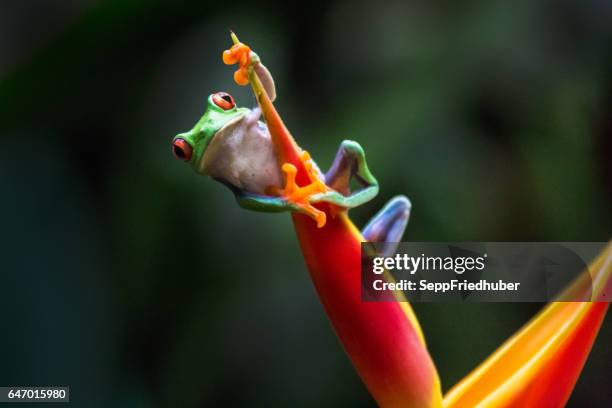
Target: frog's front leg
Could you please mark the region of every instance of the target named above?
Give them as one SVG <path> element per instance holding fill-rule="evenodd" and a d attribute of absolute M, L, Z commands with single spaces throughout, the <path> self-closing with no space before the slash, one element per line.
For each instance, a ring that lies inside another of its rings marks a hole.
<path fill-rule="evenodd" d="M 276 193 L 269 195 L 258 194 L 246 191 L 232 185 L 222 180 L 218 180 L 227 186 L 233 192 L 237 202 L 244 209 L 262 212 L 278 212 L 291 211 L 303 213 L 311 217 L 321 226 L 325 223 L 325 213 L 306 203 L 292 200 L 285 195 L 278 195 L 279 188 L 270 187 L 271 193 Z M 299 189 L 295 183 L 295 174 L 292 168 L 284 166 L 283 170 L 286 174 L 288 180 L 286 189 L 293 187 Z"/>
<path fill-rule="evenodd" d="M 321 175 L 307 152 L 302 152 L 302 159 L 309 175 L 312 184 L 301 187 L 295 183 L 296 170 L 294 166 L 286 163 L 282 166 L 282 170 L 285 174 L 285 189 L 271 188 L 269 196 L 257 195 L 238 191 L 234 191 L 238 198 L 239 204 L 245 208 L 261 211 L 275 212 L 282 211 L 295 211 L 304 213 L 315 219 L 319 227 L 324 226 L 326 217 L 325 213 L 317 208 L 313 204 L 324 202 L 330 203 L 338 207 L 346 209 L 355 207 L 364 203 L 375 197 L 379 189 L 377 181 L 368 169 L 364 151 L 358 143 L 353 141 L 343 141 L 332 165 L 325 176 Z M 350 183 L 353 176 L 362 187 L 354 191 L 350 190 Z"/>
<path fill-rule="evenodd" d="M 328 171 L 325 175 L 325 184 L 333 190 L 313 195 L 310 200 L 311 203 L 323 202 L 328 202 L 344 208 L 352 208 L 360 205 L 372 199 L 377 195 L 379 188 L 377 181 L 368 168 L 363 148 L 357 142 L 346 140 L 341 143 L 333 163 Z M 363 187 L 351 192 L 350 183 L 353 177 Z"/>
<path fill-rule="evenodd" d="M 281 198 L 273 196 L 260 195 L 244 192 L 236 192 L 235 196 L 238 203 L 241 207 L 250 210 L 262 212 L 279 212 L 296 210 L 292 204 Z"/>
<path fill-rule="evenodd" d="M 380 242 L 395 243 L 400 242 L 410 216 L 411 204 L 408 198 L 404 196 L 397 196 L 390 200 L 368 223 L 362 231 L 363 237 L 370 242 Z M 386 246 L 382 256 L 392 256 L 395 252 L 398 244 Z"/>

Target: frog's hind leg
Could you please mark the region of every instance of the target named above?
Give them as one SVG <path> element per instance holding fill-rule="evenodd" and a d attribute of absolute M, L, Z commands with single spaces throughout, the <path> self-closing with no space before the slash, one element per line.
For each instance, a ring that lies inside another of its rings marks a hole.
<path fill-rule="evenodd" d="M 402 237 L 410 215 L 411 204 L 407 197 L 403 196 L 397 196 L 390 200 L 368 223 L 362 231 L 363 237 L 370 242 L 381 242 L 396 243 L 400 241 Z M 385 253 L 380 254 L 383 256 L 391 256 L 396 252 L 397 244 L 385 246 Z"/>
<path fill-rule="evenodd" d="M 313 197 L 312 202 L 326 201 L 337 205 L 344 208 L 352 208 L 360 205 L 370 200 L 376 196 L 379 189 L 377 181 L 370 171 L 367 165 L 363 148 L 357 142 L 346 140 L 341 143 L 333 163 L 328 171 L 325 175 L 325 184 L 333 190 Z M 361 187 L 351 192 L 350 184 L 353 177 Z"/>

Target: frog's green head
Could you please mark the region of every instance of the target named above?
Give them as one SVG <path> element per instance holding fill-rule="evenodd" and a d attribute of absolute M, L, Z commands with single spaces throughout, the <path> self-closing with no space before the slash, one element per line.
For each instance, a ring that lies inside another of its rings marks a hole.
<path fill-rule="evenodd" d="M 231 122 L 240 118 L 250 111 L 248 108 L 237 108 L 233 97 L 227 93 L 223 92 L 217 92 L 209 96 L 207 100 L 207 108 L 205 113 L 190 131 L 176 135 L 173 140 L 172 145 L 173 154 L 178 159 L 182 160 L 191 164 L 197 172 L 202 172 L 200 164 L 206 150 L 211 141 L 218 132 Z"/>

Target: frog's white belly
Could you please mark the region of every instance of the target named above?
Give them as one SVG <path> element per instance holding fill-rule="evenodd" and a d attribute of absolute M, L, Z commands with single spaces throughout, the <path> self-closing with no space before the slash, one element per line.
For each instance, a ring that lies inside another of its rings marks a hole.
<path fill-rule="evenodd" d="M 282 187 L 282 177 L 268 130 L 263 122 L 245 120 L 244 116 L 227 124 L 215 135 L 206 149 L 200 163 L 200 170 L 210 176 L 229 183 L 242 190 L 257 194 L 264 194 L 269 186 Z"/>

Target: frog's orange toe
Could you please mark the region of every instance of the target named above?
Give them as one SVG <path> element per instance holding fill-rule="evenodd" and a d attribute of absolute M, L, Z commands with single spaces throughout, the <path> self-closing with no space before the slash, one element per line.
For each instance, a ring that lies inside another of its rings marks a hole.
<path fill-rule="evenodd" d="M 239 63 L 241 68 L 248 65 L 250 61 L 250 47 L 242 43 L 237 43 L 229 49 L 224 51 L 222 56 L 223 62 L 227 65 L 231 65 Z"/>
<path fill-rule="evenodd" d="M 238 42 L 229 49 L 224 51 L 222 55 L 223 62 L 227 65 L 239 64 L 239 69 L 234 74 L 234 80 L 239 85 L 246 85 L 249 83 L 248 72 L 248 67 L 250 63 L 250 47 L 242 43 Z"/>
<path fill-rule="evenodd" d="M 222 57 L 224 64 L 228 65 L 232 65 L 238 62 L 238 60 L 237 56 L 233 53 L 231 49 L 227 50 L 225 50 L 222 55 Z"/>
<path fill-rule="evenodd" d="M 312 169 L 312 164 L 310 161 L 310 157 L 306 151 L 301 157 L 308 169 L 311 177 L 311 183 L 302 187 L 296 183 L 297 168 L 292 163 L 285 163 L 281 166 L 281 170 L 285 173 L 285 187 L 282 189 L 275 188 L 274 192 L 288 202 L 293 204 L 297 207 L 304 213 L 316 221 L 318 228 L 323 227 L 326 223 L 326 213 L 318 209 L 309 203 L 312 195 L 328 191 L 328 188 L 323 181 L 318 178 Z"/>
<path fill-rule="evenodd" d="M 317 223 L 317 227 L 320 228 L 322 228 L 326 223 L 326 213 L 322 211 L 316 210 L 318 212 L 315 214 L 315 218 L 314 218 Z"/>
<path fill-rule="evenodd" d="M 234 72 L 234 81 L 239 85 L 243 86 L 248 84 L 249 82 L 248 75 L 245 71 L 247 70 L 245 69 L 240 69 Z"/>

